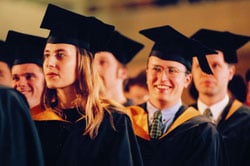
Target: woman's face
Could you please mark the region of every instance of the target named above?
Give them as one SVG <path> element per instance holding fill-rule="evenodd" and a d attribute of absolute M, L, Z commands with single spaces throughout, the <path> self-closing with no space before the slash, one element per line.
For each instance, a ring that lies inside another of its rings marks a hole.
<path fill-rule="evenodd" d="M 70 44 L 57 44 L 47 43 L 44 52 L 44 62 L 43 66 L 46 83 L 48 88 L 52 89 L 56 89 L 65 88 L 72 85 L 75 82 L 76 78 L 77 50 L 75 46 Z"/>

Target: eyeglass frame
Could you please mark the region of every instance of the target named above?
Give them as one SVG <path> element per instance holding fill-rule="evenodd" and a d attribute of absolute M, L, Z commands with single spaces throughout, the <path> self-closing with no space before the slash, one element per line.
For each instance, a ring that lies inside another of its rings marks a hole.
<path fill-rule="evenodd" d="M 187 69 L 184 71 L 176 67 L 172 66 L 162 67 L 164 66 L 158 65 L 151 65 L 153 66 L 148 66 L 148 69 L 152 71 L 154 75 L 155 74 L 162 74 L 164 70 L 166 72 L 169 77 L 174 78 L 178 77 L 180 73 L 185 73 L 185 75 L 192 73 L 188 70 Z"/>

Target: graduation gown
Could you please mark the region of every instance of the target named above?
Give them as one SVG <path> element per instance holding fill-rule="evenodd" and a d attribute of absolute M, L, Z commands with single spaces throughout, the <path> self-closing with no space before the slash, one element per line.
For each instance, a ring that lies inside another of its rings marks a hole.
<path fill-rule="evenodd" d="M 32 119 L 33 119 L 34 115 L 35 117 L 37 113 L 38 114 L 44 111 L 41 107 L 41 105 L 39 104 L 30 109 L 30 111 Z"/>
<path fill-rule="evenodd" d="M 231 166 L 237 166 L 235 165 L 244 166 L 249 166 L 250 164 L 250 112 L 250 108 L 242 104 L 240 101 L 236 100 L 230 100 L 228 104 L 223 111 L 217 126 L 218 131 L 221 133 L 225 147 L 226 155 L 227 153 L 228 164 Z M 193 105 L 197 108 L 197 103 Z"/>
<path fill-rule="evenodd" d="M 41 146 L 37 131 L 34 123 L 31 117 L 28 104 L 24 96 L 20 93 L 13 89 L 1 86 L 0 87 L 0 166 L 43 166 L 43 159 Z"/>
<path fill-rule="evenodd" d="M 223 165 L 222 156 L 221 138 L 215 126 L 205 118 L 198 113 L 194 108 L 190 108 L 186 109 L 183 105 L 179 110 L 176 115 L 174 121 L 168 130 L 158 139 L 154 140 L 150 139 L 149 132 L 148 121 L 148 117 L 145 103 L 141 107 L 135 106 L 129 107 L 128 111 L 132 120 L 134 130 L 137 136 L 138 140 L 140 146 L 144 164 L 146 166 L 164 165 L 175 166 L 214 166 Z"/>
<path fill-rule="evenodd" d="M 112 128 L 110 121 L 110 116 L 106 111 L 103 120 L 99 129 L 98 135 L 93 140 L 87 135 L 83 135 L 86 122 L 84 118 L 78 119 L 76 109 L 72 109 L 70 110 L 65 110 L 73 120 L 67 121 L 62 119 L 50 110 L 46 110 L 40 117 L 36 117 L 36 123 L 42 143 L 46 165 L 53 166 L 60 165 L 79 166 L 77 165 L 92 166 L 102 165 L 109 166 L 133 166 L 139 166 L 143 165 L 139 147 L 135 136 L 132 127 L 129 117 L 126 115 L 113 110 L 112 113 L 115 129 Z"/>

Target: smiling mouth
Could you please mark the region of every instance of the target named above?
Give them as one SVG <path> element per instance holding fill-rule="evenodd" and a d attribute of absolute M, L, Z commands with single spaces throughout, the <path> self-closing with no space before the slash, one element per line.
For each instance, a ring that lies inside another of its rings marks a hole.
<path fill-rule="evenodd" d="M 169 90 L 171 88 L 169 86 L 163 85 L 156 85 L 155 87 L 160 90 Z"/>

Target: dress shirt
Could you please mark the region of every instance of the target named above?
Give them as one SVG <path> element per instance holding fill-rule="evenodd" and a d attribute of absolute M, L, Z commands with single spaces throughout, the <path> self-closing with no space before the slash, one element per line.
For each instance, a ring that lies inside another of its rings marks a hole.
<path fill-rule="evenodd" d="M 229 102 L 229 97 L 227 94 L 222 100 L 210 106 L 208 106 L 202 102 L 202 101 L 198 99 L 197 104 L 198 109 L 201 113 L 202 114 L 203 114 L 206 108 L 210 108 L 211 111 L 213 116 L 213 121 L 217 123 L 220 118 L 223 111 Z"/>
<path fill-rule="evenodd" d="M 182 105 L 181 99 L 177 104 L 169 108 L 166 108 L 160 111 L 162 111 L 162 123 L 164 127 L 163 129 L 163 133 L 165 133 L 169 127 L 173 122 L 175 115 L 179 109 Z M 148 101 L 147 103 L 148 119 L 149 126 L 151 126 L 153 120 L 153 116 L 154 112 L 158 111 L 159 109 L 154 106 Z"/>

